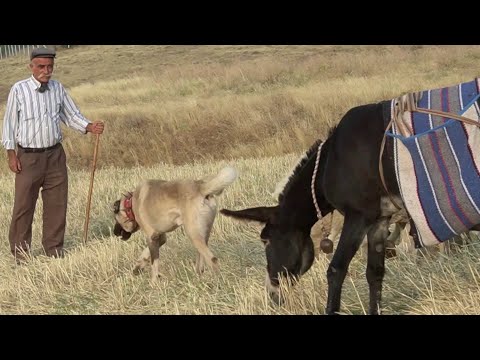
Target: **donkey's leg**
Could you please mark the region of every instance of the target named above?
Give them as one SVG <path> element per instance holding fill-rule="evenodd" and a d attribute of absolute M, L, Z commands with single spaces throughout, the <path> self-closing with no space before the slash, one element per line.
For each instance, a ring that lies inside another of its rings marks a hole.
<path fill-rule="evenodd" d="M 341 236 L 335 253 L 327 271 L 328 287 L 328 296 L 326 310 L 326 314 L 334 314 L 340 310 L 341 293 L 343 284 L 350 262 L 357 251 L 368 229 L 369 225 L 364 215 L 353 211 L 347 211 Z"/>
<path fill-rule="evenodd" d="M 381 311 L 380 307 L 381 303 L 382 284 L 385 270 L 384 266 L 386 247 L 386 240 L 389 235 L 388 224 L 388 218 L 384 217 L 378 220 L 368 232 L 368 257 L 366 275 L 369 286 L 370 297 L 369 308 L 369 313 L 375 315 L 379 314 Z"/>

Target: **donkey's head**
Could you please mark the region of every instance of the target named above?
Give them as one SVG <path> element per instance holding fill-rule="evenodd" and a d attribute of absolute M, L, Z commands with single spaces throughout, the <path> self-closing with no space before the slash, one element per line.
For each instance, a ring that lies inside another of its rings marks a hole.
<path fill-rule="evenodd" d="M 224 215 L 246 221 L 256 221 L 264 224 L 260 237 L 265 247 L 265 251 L 267 263 L 266 287 L 271 297 L 277 304 L 282 302 L 282 297 L 279 291 L 280 278 L 283 278 L 294 284 L 299 277 L 311 268 L 314 258 L 314 250 L 310 232 L 293 226 L 287 221 L 282 221 L 279 211 L 279 206 L 273 207 L 258 207 L 235 211 L 223 209 L 219 212 Z"/>

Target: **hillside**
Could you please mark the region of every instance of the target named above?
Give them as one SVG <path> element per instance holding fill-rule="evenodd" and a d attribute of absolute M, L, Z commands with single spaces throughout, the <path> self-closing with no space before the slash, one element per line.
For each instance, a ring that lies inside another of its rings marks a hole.
<path fill-rule="evenodd" d="M 151 166 L 159 163 L 184 164 L 196 161 L 283 155 L 303 150 L 318 138 L 324 137 L 331 126 L 337 123 L 345 112 L 353 106 L 392 98 L 406 92 L 446 86 L 478 77 L 479 46 L 192 46 L 119 46 L 80 46 L 69 49 L 59 48 L 54 77 L 64 83 L 87 118 L 105 120 L 106 130 L 101 140 L 98 167 L 111 166 L 129 167 L 142 165 Z M 86 169 L 90 164 L 93 151 L 93 138 L 66 130 L 64 144 L 72 169 Z M 3 76 L 0 82 L 0 114 L 2 119 L 7 93 L 13 82 L 29 76 L 26 57 L 18 57 L 0 61 Z M 7 171 L 5 164 L 0 164 L 0 171 Z"/>

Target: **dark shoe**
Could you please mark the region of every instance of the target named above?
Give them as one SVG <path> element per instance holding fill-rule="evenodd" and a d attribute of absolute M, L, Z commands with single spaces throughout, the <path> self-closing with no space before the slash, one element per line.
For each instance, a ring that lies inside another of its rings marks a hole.
<path fill-rule="evenodd" d="M 15 265 L 18 266 L 26 266 L 28 264 L 27 261 L 23 260 L 16 259 L 15 261 Z"/>
<path fill-rule="evenodd" d="M 18 266 L 22 266 L 27 265 L 28 261 L 28 257 L 25 256 L 18 253 L 17 254 L 14 259 L 15 259 L 15 264 Z"/>
<path fill-rule="evenodd" d="M 65 254 L 63 250 L 55 250 L 57 251 L 46 254 L 47 257 L 60 258 L 64 258 Z"/>
<path fill-rule="evenodd" d="M 15 251 L 12 251 L 12 254 L 17 265 L 26 265 L 26 264 L 29 260 L 31 255 L 29 251 L 28 250 L 20 249 L 17 248 Z"/>

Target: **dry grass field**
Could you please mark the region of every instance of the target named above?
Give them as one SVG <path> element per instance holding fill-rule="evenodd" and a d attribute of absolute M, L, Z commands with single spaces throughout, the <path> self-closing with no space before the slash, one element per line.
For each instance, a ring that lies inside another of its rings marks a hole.
<path fill-rule="evenodd" d="M 326 301 L 326 270 L 329 260 L 322 254 L 298 285 L 289 292 L 285 306 L 278 307 L 271 304 L 264 290 L 265 255 L 259 236 L 260 226 L 253 223 L 246 226 L 218 214 L 209 245 L 219 258 L 220 274 L 208 271 L 200 278 L 194 271 L 195 251 L 181 228 L 170 234 L 160 252 L 163 276 L 152 284 L 148 272 L 136 277 L 130 271 L 145 242 L 140 231 L 124 242 L 112 235 L 112 205 L 121 193 L 132 189 L 141 179 L 198 177 L 215 172 L 228 163 L 239 170 L 239 179 L 220 196 L 218 206 L 232 208 L 274 204 L 273 193 L 276 183 L 283 178 L 303 152 L 318 138 L 322 138 L 350 107 L 388 99 L 406 92 L 446 86 L 473 79 L 478 73 L 480 46 L 153 46 L 77 46 L 70 49 L 59 48 L 54 76 L 65 85 L 85 115 L 105 121 L 106 129 L 101 140 L 91 208 L 89 237 L 86 246 L 82 241 L 94 138 L 64 129 L 64 145 L 68 158 L 70 186 L 66 239 L 67 256 L 59 261 L 41 256 L 41 199 L 37 205 L 33 234 L 34 257 L 27 266 L 15 267 L 9 251 L 7 236 L 13 202 L 13 174 L 8 169 L 6 159 L 0 163 L 0 233 L 4 234 L 0 247 L 0 314 L 323 314 Z M 474 242 L 451 255 L 437 254 L 425 256 L 406 254 L 386 261 L 384 297 L 384 314 L 476 314 L 480 312 L 480 248 L 476 235 L 472 235 Z M 355 256 L 344 286 L 342 309 L 346 314 L 364 314 L 368 307 L 368 288 L 365 276 L 365 262 L 362 256 Z M 9 87 L 16 81 L 29 76 L 26 57 L 0 60 L 0 115 L 2 120 Z"/>

